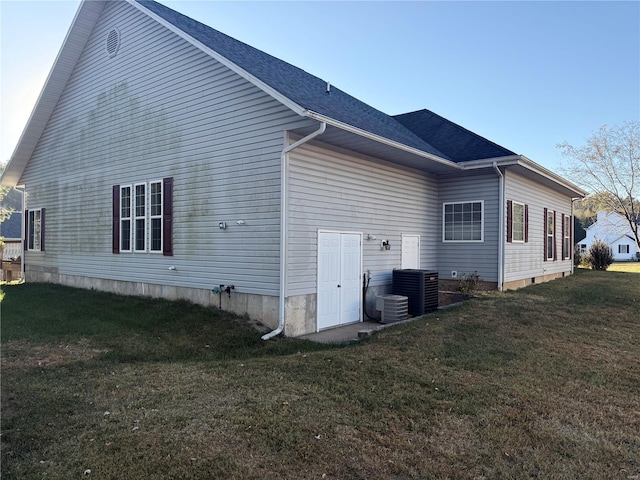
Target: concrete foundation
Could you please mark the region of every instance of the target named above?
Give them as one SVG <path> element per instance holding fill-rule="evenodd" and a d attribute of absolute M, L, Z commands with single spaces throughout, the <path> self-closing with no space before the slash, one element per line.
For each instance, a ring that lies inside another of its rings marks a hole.
<path fill-rule="evenodd" d="M 504 291 L 509 290 L 513 290 L 525 287 L 534 284 L 547 282 L 559 278 L 571 275 L 571 270 L 566 272 L 562 272 L 551 274 L 537 276 L 525 279 L 521 279 L 507 282 L 504 283 L 503 288 Z"/>
<path fill-rule="evenodd" d="M 273 329 L 278 326 L 278 297 L 237 292 L 233 289 L 230 296 L 225 293 L 215 294 L 209 289 L 196 288 L 154 284 L 59 274 L 56 268 L 28 267 L 25 275 L 28 282 L 35 282 L 54 283 L 82 289 L 91 289 L 123 295 L 142 296 L 172 300 L 185 300 L 196 304 L 218 308 L 240 315 L 245 315 Z"/>

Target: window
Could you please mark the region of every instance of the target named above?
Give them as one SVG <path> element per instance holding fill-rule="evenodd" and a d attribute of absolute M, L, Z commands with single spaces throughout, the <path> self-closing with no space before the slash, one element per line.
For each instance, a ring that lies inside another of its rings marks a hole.
<path fill-rule="evenodd" d="M 127 252 L 131 251 L 131 186 L 123 186 L 120 190 L 120 252 Z"/>
<path fill-rule="evenodd" d="M 448 242 L 483 242 L 483 201 L 474 201 L 476 202 L 454 203 L 443 203 L 443 241 Z"/>
<path fill-rule="evenodd" d="M 44 228 L 45 208 L 40 209 L 28 210 L 27 209 L 25 217 L 27 225 L 26 226 L 26 236 L 27 250 L 32 251 L 44 251 Z"/>
<path fill-rule="evenodd" d="M 524 243 L 528 242 L 528 205 L 509 200 L 507 202 L 507 242 L 520 243 Z"/>
<path fill-rule="evenodd" d="M 150 185 L 150 232 L 151 236 L 150 249 L 152 251 L 162 251 L 162 182 L 152 182 Z"/>
<path fill-rule="evenodd" d="M 172 178 L 166 178 L 160 181 L 153 181 L 146 183 L 113 187 L 113 253 L 132 252 L 161 252 L 165 255 L 172 255 Z"/>
<path fill-rule="evenodd" d="M 557 259 L 557 254 L 555 246 L 555 218 L 556 214 L 555 211 L 549 211 L 546 207 L 544 210 L 544 216 L 545 220 L 544 225 L 544 235 L 545 239 L 544 248 L 544 259 L 545 261 Z"/>
<path fill-rule="evenodd" d="M 584 244 L 580 244 L 580 253 L 585 253 L 587 250 L 587 245 L 583 243 Z"/>
<path fill-rule="evenodd" d="M 571 216 L 566 215 L 562 214 L 562 236 L 563 234 L 562 258 L 565 259 L 571 258 Z"/>
<path fill-rule="evenodd" d="M 146 251 L 146 222 L 147 224 L 146 215 L 146 184 L 135 184 L 135 218 L 134 241 L 135 251 L 142 252 Z"/>
<path fill-rule="evenodd" d="M 618 253 L 621 254 L 629 254 L 630 251 L 629 246 L 630 245 L 625 245 L 619 244 L 618 247 Z"/>

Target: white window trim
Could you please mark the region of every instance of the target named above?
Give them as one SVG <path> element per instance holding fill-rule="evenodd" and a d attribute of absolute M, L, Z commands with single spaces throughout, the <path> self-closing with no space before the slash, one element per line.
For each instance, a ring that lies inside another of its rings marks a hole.
<path fill-rule="evenodd" d="M 511 216 L 512 214 L 511 221 L 511 243 L 525 243 L 525 233 L 526 229 L 525 222 L 525 204 L 517 201 L 512 201 Z M 518 205 L 522 206 L 522 240 L 516 240 L 514 234 L 515 216 L 515 212 L 514 205 Z"/>
<path fill-rule="evenodd" d="M 630 246 L 627 244 L 618 244 L 618 254 L 629 254 L 630 252 Z M 622 249 L 622 247 L 624 247 L 626 251 L 621 251 Z"/>
<path fill-rule="evenodd" d="M 443 202 L 442 207 L 442 243 L 484 243 L 484 219 L 485 215 L 484 200 L 471 200 L 469 201 Z M 470 203 L 481 203 L 481 240 L 447 240 L 445 237 L 445 212 L 447 204 L 448 205 L 467 204 Z"/>
<path fill-rule="evenodd" d="M 164 244 L 164 183 L 162 179 L 157 180 L 148 181 L 148 220 L 147 225 L 149 244 L 149 253 L 154 254 L 163 254 Z M 152 202 L 151 197 L 152 189 L 151 185 L 157 183 L 160 185 L 160 215 L 152 215 L 152 208 L 151 210 Z M 152 250 L 152 219 L 160 219 L 160 248 L 157 250 Z"/>
<path fill-rule="evenodd" d="M 144 182 L 140 182 L 133 185 L 132 194 L 133 201 L 132 202 L 132 243 L 133 251 L 137 253 L 146 253 L 147 249 L 148 228 L 147 213 L 148 206 L 147 191 L 147 184 Z M 143 185 L 145 189 L 144 196 L 144 216 L 137 216 L 137 202 L 138 198 L 136 188 Z M 143 247 L 142 249 L 137 249 L 137 220 L 144 220 L 145 229 Z"/>
<path fill-rule="evenodd" d="M 555 223 L 555 214 L 553 210 L 547 208 L 547 218 L 545 218 L 547 233 L 547 237 L 545 240 L 547 243 L 547 261 L 553 261 L 555 257 L 555 251 L 556 247 L 555 234 L 556 227 Z M 552 248 L 549 248 L 549 238 L 553 239 L 552 240 Z M 549 219 L 551 219 L 552 228 L 549 228 Z"/>
<path fill-rule="evenodd" d="M 119 240 L 120 244 L 120 252 L 125 253 L 131 253 L 133 250 L 133 235 L 134 221 L 133 208 L 135 200 L 134 199 L 134 187 L 130 184 L 128 185 L 121 185 L 119 195 L 120 193 L 119 206 L 120 210 L 119 214 L 119 218 L 120 226 L 119 224 L 120 236 Z M 122 211 L 123 208 L 122 203 L 122 194 L 123 190 L 128 188 L 130 193 L 129 210 L 129 217 L 124 217 L 123 218 Z M 123 220 L 126 220 L 128 218 L 129 222 L 129 249 L 123 249 L 123 230 L 122 226 Z"/>
<path fill-rule="evenodd" d="M 42 208 L 28 209 L 27 228 L 27 251 L 39 252 L 42 251 L 42 246 L 41 242 L 42 234 Z M 31 232 L 31 216 L 33 213 L 34 219 L 34 225 L 35 223 L 35 216 L 36 212 L 39 213 L 39 228 L 37 231 L 37 237 L 35 234 L 36 230 L 34 228 L 34 232 Z M 30 248 L 32 233 L 33 237 L 34 248 Z M 37 248 L 35 247 L 37 242 Z"/>

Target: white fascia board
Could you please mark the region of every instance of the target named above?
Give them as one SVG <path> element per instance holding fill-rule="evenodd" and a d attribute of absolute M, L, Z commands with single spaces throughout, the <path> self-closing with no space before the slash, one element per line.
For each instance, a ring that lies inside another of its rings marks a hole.
<path fill-rule="evenodd" d="M 460 164 L 464 170 L 469 170 L 487 168 L 494 168 L 494 163 L 498 166 L 502 166 L 517 165 L 521 159 L 521 155 L 509 155 L 511 156 L 495 157 L 479 160 L 475 160 L 464 162 L 460 162 Z"/>
<path fill-rule="evenodd" d="M 14 151 L 0 179 L 0 184 L 7 186 L 16 186 L 20 180 L 23 172 L 35 149 L 53 111 L 54 110 L 92 31 L 94 26 L 104 7 L 104 1 L 90 0 L 83 0 L 79 7 L 69 28 L 56 58 Z"/>
<path fill-rule="evenodd" d="M 464 170 L 487 168 L 493 167 L 494 163 L 498 166 L 508 166 L 517 165 L 527 169 L 575 193 L 577 197 L 582 198 L 586 196 L 587 192 L 568 181 L 562 177 L 531 160 L 523 155 L 512 155 L 510 156 L 500 157 L 477 160 L 466 162 L 462 162 L 461 165 Z"/>
<path fill-rule="evenodd" d="M 225 57 L 167 21 L 134 0 L 125 0 L 126 2 L 156 21 L 177 35 L 196 47 L 251 83 L 299 115 L 304 117 L 305 109 L 267 84 Z"/>
<path fill-rule="evenodd" d="M 585 197 L 588 192 L 582 189 L 555 173 L 531 160 L 525 156 L 521 155 L 521 164 L 530 170 L 553 181 L 574 192 L 581 198 Z"/>
<path fill-rule="evenodd" d="M 393 147 L 422 157 L 449 167 L 461 170 L 462 166 L 457 163 L 451 161 L 409 146 L 372 133 L 350 125 L 312 111 L 306 110 L 305 116 L 328 124 L 341 129 L 364 137 Z"/>

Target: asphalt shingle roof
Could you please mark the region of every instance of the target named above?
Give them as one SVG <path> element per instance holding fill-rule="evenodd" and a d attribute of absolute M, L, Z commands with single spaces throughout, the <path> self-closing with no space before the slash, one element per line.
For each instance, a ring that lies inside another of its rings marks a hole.
<path fill-rule="evenodd" d="M 516 155 L 515 153 L 480 136 L 428 110 L 424 109 L 414 112 L 394 116 L 394 118 L 425 141 L 444 153 L 450 159 L 455 162 L 460 162 L 505 156 Z"/>
<path fill-rule="evenodd" d="M 301 69 L 235 39 L 158 3 L 151 0 L 138 0 L 138 3 L 262 81 L 298 105 L 306 109 L 368 132 L 448 160 L 446 155 L 406 128 L 392 117 L 376 109 L 331 85 L 330 94 L 326 90 L 327 82 Z"/>
<path fill-rule="evenodd" d="M 5 219 L 0 225 L 0 235 L 6 239 L 20 239 L 22 236 L 22 213 L 18 212 L 13 212 L 10 217 Z"/>

